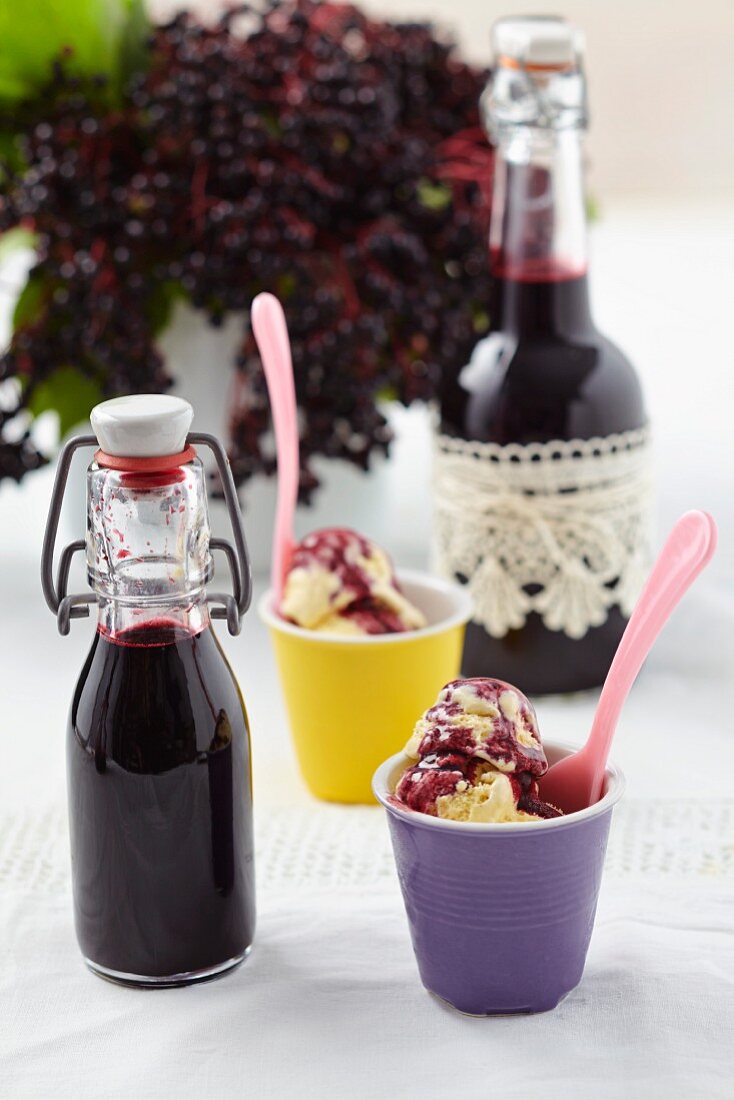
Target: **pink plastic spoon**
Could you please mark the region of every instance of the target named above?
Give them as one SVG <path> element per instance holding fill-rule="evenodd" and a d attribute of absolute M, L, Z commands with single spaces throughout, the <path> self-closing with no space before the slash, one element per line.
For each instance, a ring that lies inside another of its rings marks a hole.
<path fill-rule="evenodd" d="M 605 769 L 610 747 L 622 707 L 645 659 L 670 615 L 692 583 L 712 557 L 717 543 L 717 527 L 709 515 L 700 511 L 689 511 L 677 521 L 662 550 L 630 618 L 604 683 L 588 740 L 580 750 L 554 764 L 540 782 L 542 798 L 568 813 L 582 809 L 597 802 L 601 796 Z"/>
<path fill-rule="evenodd" d="M 251 309 L 251 323 L 261 355 L 270 399 L 276 443 L 278 486 L 271 575 L 275 606 L 281 603 L 284 582 L 295 546 L 294 521 L 299 481 L 299 440 L 296 399 L 289 337 L 283 310 L 277 298 L 269 293 L 261 293 L 254 299 Z"/>

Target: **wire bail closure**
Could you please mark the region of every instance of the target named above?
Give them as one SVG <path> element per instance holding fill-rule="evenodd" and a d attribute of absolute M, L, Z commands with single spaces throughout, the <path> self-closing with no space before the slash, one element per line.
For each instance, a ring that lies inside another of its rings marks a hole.
<path fill-rule="evenodd" d="M 576 129 L 586 130 L 589 123 L 587 88 L 583 51 L 574 49 L 574 61 L 560 66 L 533 65 L 520 58 L 513 58 L 511 64 L 500 58 L 480 99 L 480 108 L 485 128 L 493 143 L 498 144 L 503 134 L 526 128 L 553 131 Z M 568 84 L 572 80 L 575 84 L 575 95 L 569 95 Z M 559 94 L 562 83 L 567 86 L 563 94 Z"/>
<path fill-rule="evenodd" d="M 94 592 L 67 595 L 68 578 L 74 554 L 86 548 L 86 539 L 74 540 L 61 551 L 57 576 L 54 582 L 54 553 L 63 498 L 72 459 L 76 451 L 84 447 L 100 448 L 95 435 L 84 435 L 69 440 L 62 450 L 58 463 L 44 536 L 41 563 L 41 578 L 44 597 L 51 611 L 56 615 L 59 632 L 63 635 L 69 634 L 70 619 L 88 617 L 90 605 L 98 602 Z M 226 539 L 210 538 L 209 549 L 222 551 L 228 560 L 234 594 L 215 592 L 207 595 L 207 603 L 213 605 L 211 613 L 213 619 L 226 619 L 229 632 L 233 637 L 240 633 L 242 617 L 250 606 L 252 591 L 251 568 L 239 504 L 228 458 L 220 441 L 209 433 L 192 433 L 187 436 L 187 448 L 202 446 L 210 449 L 215 459 L 234 536 L 234 547 Z"/>

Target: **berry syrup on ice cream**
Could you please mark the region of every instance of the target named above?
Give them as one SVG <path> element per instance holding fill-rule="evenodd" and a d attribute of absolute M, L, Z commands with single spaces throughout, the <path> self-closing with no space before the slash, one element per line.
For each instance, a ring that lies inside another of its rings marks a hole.
<path fill-rule="evenodd" d="M 454 820 L 484 822 L 510 822 L 560 816 L 561 811 L 540 799 L 537 781 L 549 768 L 541 743 L 534 709 L 526 697 L 509 684 L 489 677 L 450 681 L 441 691 L 436 703 L 418 721 L 404 752 L 417 762 L 409 766 L 400 778 L 395 791 L 396 800 L 415 811 Z"/>
<path fill-rule="evenodd" d="M 388 554 L 370 540 L 347 528 L 328 528 L 311 533 L 295 549 L 286 580 L 280 610 L 284 618 L 307 630 L 344 635 L 370 635 L 402 632 L 421 628 L 427 624 L 423 614 L 406 599 L 401 590 Z"/>

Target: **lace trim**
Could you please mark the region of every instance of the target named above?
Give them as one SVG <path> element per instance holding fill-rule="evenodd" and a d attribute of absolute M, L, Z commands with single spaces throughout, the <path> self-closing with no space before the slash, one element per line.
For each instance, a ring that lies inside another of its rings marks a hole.
<path fill-rule="evenodd" d="M 644 580 L 649 557 L 648 521 L 651 498 L 651 449 L 647 428 L 598 438 L 520 445 L 471 442 L 438 434 L 435 441 L 434 500 L 437 568 L 447 576 L 465 578 L 475 603 L 475 619 L 495 638 L 522 627 L 531 611 L 540 614 L 546 627 L 577 639 L 604 622 L 613 604 L 629 615 Z"/>
<path fill-rule="evenodd" d="M 256 822 L 256 864 L 258 889 L 352 887 L 362 890 L 394 884 L 395 870 L 384 812 L 378 808 L 319 805 L 306 807 L 268 809 Z M 606 861 L 606 876 L 618 878 L 721 880 L 734 878 L 734 800 L 629 800 L 615 810 Z M 14 888 L 56 894 L 70 893 L 68 834 L 63 809 L 56 807 L 38 816 L 30 811 L 0 815 L 0 893 Z"/>

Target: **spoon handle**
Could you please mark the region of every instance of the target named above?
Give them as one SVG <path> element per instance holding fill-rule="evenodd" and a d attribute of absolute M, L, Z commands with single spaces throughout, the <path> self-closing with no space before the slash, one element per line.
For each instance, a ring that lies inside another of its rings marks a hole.
<path fill-rule="evenodd" d="M 596 802 L 601 795 L 604 772 L 611 742 L 623 704 L 655 640 L 683 595 L 711 558 L 716 547 L 717 529 L 712 517 L 701 511 L 689 511 L 677 521 L 662 550 L 630 618 L 604 683 L 588 741 L 584 749 L 595 765 L 591 803 Z"/>
<path fill-rule="evenodd" d="M 276 444 L 278 484 L 278 491 L 273 546 L 272 569 L 272 584 L 276 605 L 280 603 L 285 576 L 294 544 L 293 522 L 297 500 L 299 480 L 299 438 L 295 387 L 289 338 L 283 309 L 277 298 L 269 293 L 260 293 L 253 301 L 251 309 L 251 324 L 261 355 L 270 399 Z"/>

